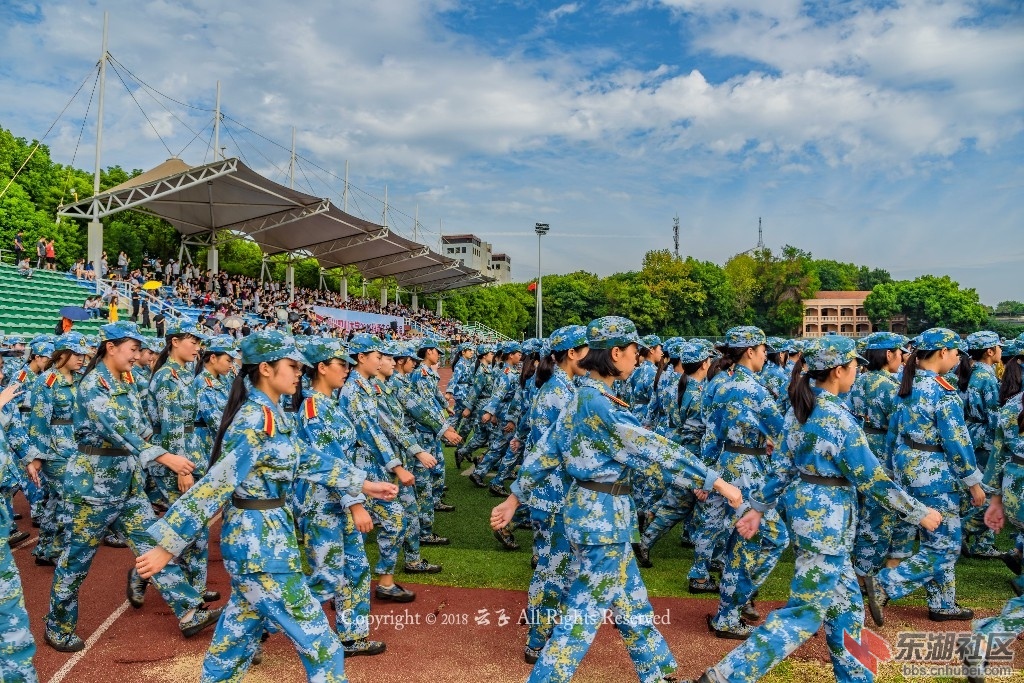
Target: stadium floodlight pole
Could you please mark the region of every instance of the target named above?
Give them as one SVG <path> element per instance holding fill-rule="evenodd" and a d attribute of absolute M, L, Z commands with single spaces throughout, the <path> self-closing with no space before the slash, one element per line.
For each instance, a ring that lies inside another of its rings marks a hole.
<path fill-rule="evenodd" d="M 536 291 L 536 334 L 537 338 L 543 338 L 542 314 L 543 316 L 542 291 L 541 249 L 541 237 L 545 235 L 551 229 L 548 223 L 535 223 L 535 231 L 538 237 L 538 277 Z"/>

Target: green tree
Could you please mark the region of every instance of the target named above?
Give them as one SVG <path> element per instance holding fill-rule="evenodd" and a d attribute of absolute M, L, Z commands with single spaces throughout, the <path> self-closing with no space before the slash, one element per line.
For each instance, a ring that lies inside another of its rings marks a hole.
<path fill-rule="evenodd" d="M 1024 316 L 1024 302 L 1009 300 L 1011 301 L 1003 301 L 998 303 L 994 310 L 994 314 L 1000 316 Z"/>
<path fill-rule="evenodd" d="M 875 325 L 881 325 L 896 315 L 902 314 L 907 317 L 908 332 L 915 334 L 932 327 L 947 327 L 960 332 L 970 332 L 978 330 L 988 320 L 988 309 L 980 303 L 977 292 L 973 289 L 961 289 L 958 283 L 947 276 L 940 277 L 925 275 L 910 281 L 897 281 L 876 286 L 865 302 L 865 311 Z"/>

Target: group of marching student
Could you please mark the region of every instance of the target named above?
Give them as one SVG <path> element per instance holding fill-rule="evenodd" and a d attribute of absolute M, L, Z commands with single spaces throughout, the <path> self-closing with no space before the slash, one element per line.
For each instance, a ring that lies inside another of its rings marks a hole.
<path fill-rule="evenodd" d="M 993 534 L 1007 519 L 1024 531 L 1024 395 L 1021 378 L 1024 338 L 1005 342 L 989 331 L 962 338 L 949 330 L 934 327 L 913 339 L 880 331 L 858 342 L 833 335 L 796 344 L 766 337 L 757 327 L 732 328 L 718 350 L 704 340 L 639 338 L 628 320 L 604 317 L 587 326 L 560 328 L 541 346 L 531 399 L 520 407 L 523 454 L 508 499 L 493 509 L 490 523 L 497 533 L 506 532 L 525 509 L 533 522 L 536 565 L 529 593 L 530 626 L 524 656 L 535 665 L 530 681 L 569 681 L 587 649 L 606 609 L 611 609 L 641 681 L 674 680 L 676 665 L 654 626 L 638 566 L 650 566 L 650 548 L 673 524 L 682 521 L 695 548 L 689 591 L 719 593 L 719 607 L 707 622 L 714 636 L 747 641 L 700 677 L 701 681 L 756 681 L 824 625 L 836 676 L 839 681 L 870 681 L 874 677 L 844 646 L 844 632 L 859 640 L 863 622 L 865 592 L 873 620 L 882 625 L 884 603 L 925 587 L 932 621 L 969 620 L 975 615 L 955 601 L 954 567 L 959 555 L 1001 559 L 1019 576 L 1010 582 L 1017 596 L 998 617 L 974 621 L 976 632 L 1024 632 L 1024 604 L 1020 541 L 1010 553 L 995 550 Z M 755 596 L 789 544 L 796 549 L 796 570 L 788 604 L 756 627 Z M 466 393 L 452 393 L 467 417 L 500 415 L 472 403 L 515 370 L 479 371 L 491 361 L 485 347 Z M 979 641 L 959 652 L 971 682 L 984 679 Z M 481 438 L 470 440 L 460 457 L 469 457 Z"/>

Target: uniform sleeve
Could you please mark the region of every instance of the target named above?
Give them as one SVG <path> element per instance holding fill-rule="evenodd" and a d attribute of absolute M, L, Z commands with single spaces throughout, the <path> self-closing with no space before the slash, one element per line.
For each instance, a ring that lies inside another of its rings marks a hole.
<path fill-rule="evenodd" d="M 213 518 L 227 503 L 240 482 L 245 480 L 253 468 L 264 448 L 273 446 L 269 438 L 249 424 L 238 425 L 232 424 L 225 434 L 220 457 L 203 477 L 190 488 L 168 509 L 167 513 L 149 528 L 148 532 L 157 544 L 177 557 L 210 523 Z"/>
<path fill-rule="evenodd" d="M 711 490 L 720 474 L 708 468 L 688 450 L 653 432 L 642 427 L 634 415 L 626 410 L 616 410 L 606 401 L 593 401 L 591 405 L 599 419 L 607 426 L 611 443 L 611 455 L 617 461 L 631 468 L 685 489 L 700 489 Z"/>
<path fill-rule="evenodd" d="M 524 448 L 523 460 L 516 478 L 510 489 L 521 501 L 545 481 L 550 473 L 563 465 L 563 459 L 554 435 L 567 428 L 562 419 L 571 396 L 568 392 L 559 397 L 555 392 L 546 392 L 544 396 L 538 396 L 538 402 L 550 398 L 551 402 L 536 409 L 539 414 L 542 410 L 544 415 L 538 414 L 536 422 L 540 425 L 538 439 Z M 532 421 L 527 417 L 526 422 Z M 531 416 L 535 411 L 531 409 Z"/>
<path fill-rule="evenodd" d="M 38 459 L 43 460 L 49 459 L 54 455 L 53 438 L 53 429 L 50 423 L 52 419 L 54 403 L 54 391 L 45 385 L 44 374 L 36 382 L 33 392 L 32 408 L 28 416 L 27 426 L 28 444 L 26 460 Z"/>
<path fill-rule="evenodd" d="M 768 472 L 764 486 L 759 490 L 753 490 L 748 498 L 751 508 L 759 512 L 763 513 L 772 508 L 777 504 L 779 498 L 797 474 L 791 441 L 795 430 L 799 430 L 801 426 L 793 413 L 789 413 L 785 420 L 782 434 L 776 447 L 771 456 L 772 466 Z"/>
<path fill-rule="evenodd" d="M 199 389 L 197 415 L 198 419 L 210 429 L 215 430 L 219 429 L 224 407 L 218 398 L 216 391 L 208 387 L 204 385 Z"/>
<path fill-rule="evenodd" d="M 394 453 L 387 436 L 380 427 L 379 412 L 374 401 L 366 399 L 356 391 L 343 391 L 339 399 L 339 404 L 342 408 L 351 418 L 356 430 L 358 442 L 377 456 L 378 462 L 382 463 L 386 471 L 391 472 L 397 467 L 401 465 L 401 461 Z"/>
<path fill-rule="evenodd" d="M 495 383 L 491 396 L 484 406 L 483 411 L 498 418 L 498 409 L 510 388 L 509 383 L 509 375 L 503 373 Z"/>
<path fill-rule="evenodd" d="M 1007 411 L 1005 407 L 996 413 L 998 419 L 993 450 L 989 458 L 984 475 L 983 485 L 987 492 L 998 495 L 1002 495 L 1002 486 L 1005 468 L 1011 453 L 1008 439 L 1005 431 L 1007 426 Z M 1016 415 L 1012 415 L 1012 419 L 1016 420 Z"/>
<path fill-rule="evenodd" d="M 918 524 L 927 514 L 927 507 L 914 498 L 888 476 L 881 464 L 869 447 L 863 430 L 857 427 L 847 431 L 845 441 L 842 445 L 840 457 L 836 458 L 836 464 L 841 472 L 854 484 L 862 495 L 872 497 L 881 505 L 898 514 L 908 521 Z"/>
<path fill-rule="evenodd" d="M 397 393 L 404 408 L 414 421 L 430 432 L 439 436 L 448 428 L 447 417 L 438 408 L 434 399 L 433 393 L 428 382 L 422 381 L 412 381 L 401 387 Z M 430 392 L 425 394 L 425 390 Z"/>
<path fill-rule="evenodd" d="M 354 467 L 346 458 L 337 457 L 319 449 L 306 441 L 301 441 L 299 445 L 300 451 L 300 459 L 297 475 L 303 479 L 326 487 L 334 490 L 343 496 L 351 498 L 358 496 L 361 492 L 362 486 L 366 478 L 366 473 Z"/>
<path fill-rule="evenodd" d="M 967 488 L 982 481 L 982 473 L 978 471 L 972 443 L 964 419 L 962 404 L 954 392 L 946 392 L 938 401 L 935 414 L 936 424 L 942 441 L 942 445 L 953 473 Z"/>

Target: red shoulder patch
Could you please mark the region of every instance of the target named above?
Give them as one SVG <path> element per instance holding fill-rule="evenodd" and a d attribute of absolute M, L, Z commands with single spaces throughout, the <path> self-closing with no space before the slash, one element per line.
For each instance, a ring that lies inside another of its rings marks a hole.
<path fill-rule="evenodd" d="M 266 406 L 262 406 L 265 420 L 263 430 L 267 435 L 267 436 L 272 438 L 276 434 L 276 429 L 273 411 L 272 409 Z"/>
<path fill-rule="evenodd" d="M 108 391 L 110 390 L 110 386 L 108 382 L 102 377 L 98 377 L 98 381 L 101 386 Z"/>
<path fill-rule="evenodd" d="M 602 392 L 609 400 L 618 405 L 624 408 L 628 409 L 629 405 L 624 401 L 616 396 L 608 393 Z"/>
<path fill-rule="evenodd" d="M 17 380 L 19 383 L 23 383 L 25 380 L 27 376 L 27 372 L 24 368 L 19 372 Z"/>
<path fill-rule="evenodd" d="M 205 382 L 207 387 L 212 389 L 214 385 L 212 381 L 209 377 L 204 377 Z"/>
<path fill-rule="evenodd" d="M 178 379 L 179 381 L 179 376 L 176 370 L 177 369 L 171 368 L 170 371 L 171 376 L 177 381 Z"/>
<path fill-rule="evenodd" d="M 134 376 L 132 372 L 128 370 L 128 372 L 123 373 L 123 378 L 126 383 L 130 384 L 134 384 L 135 382 Z"/>
<path fill-rule="evenodd" d="M 312 396 L 305 399 L 304 404 L 305 413 L 307 419 L 313 419 L 317 417 L 317 410 L 315 400 Z"/>
<path fill-rule="evenodd" d="M 954 391 L 957 389 L 952 385 L 942 376 L 936 375 L 935 380 L 942 388 L 948 391 Z"/>
<path fill-rule="evenodd" d="M 50 373 L 45 381 L 45 383 L 48 388 L 52 388 L 57 379 L 57 373 Z"/>

